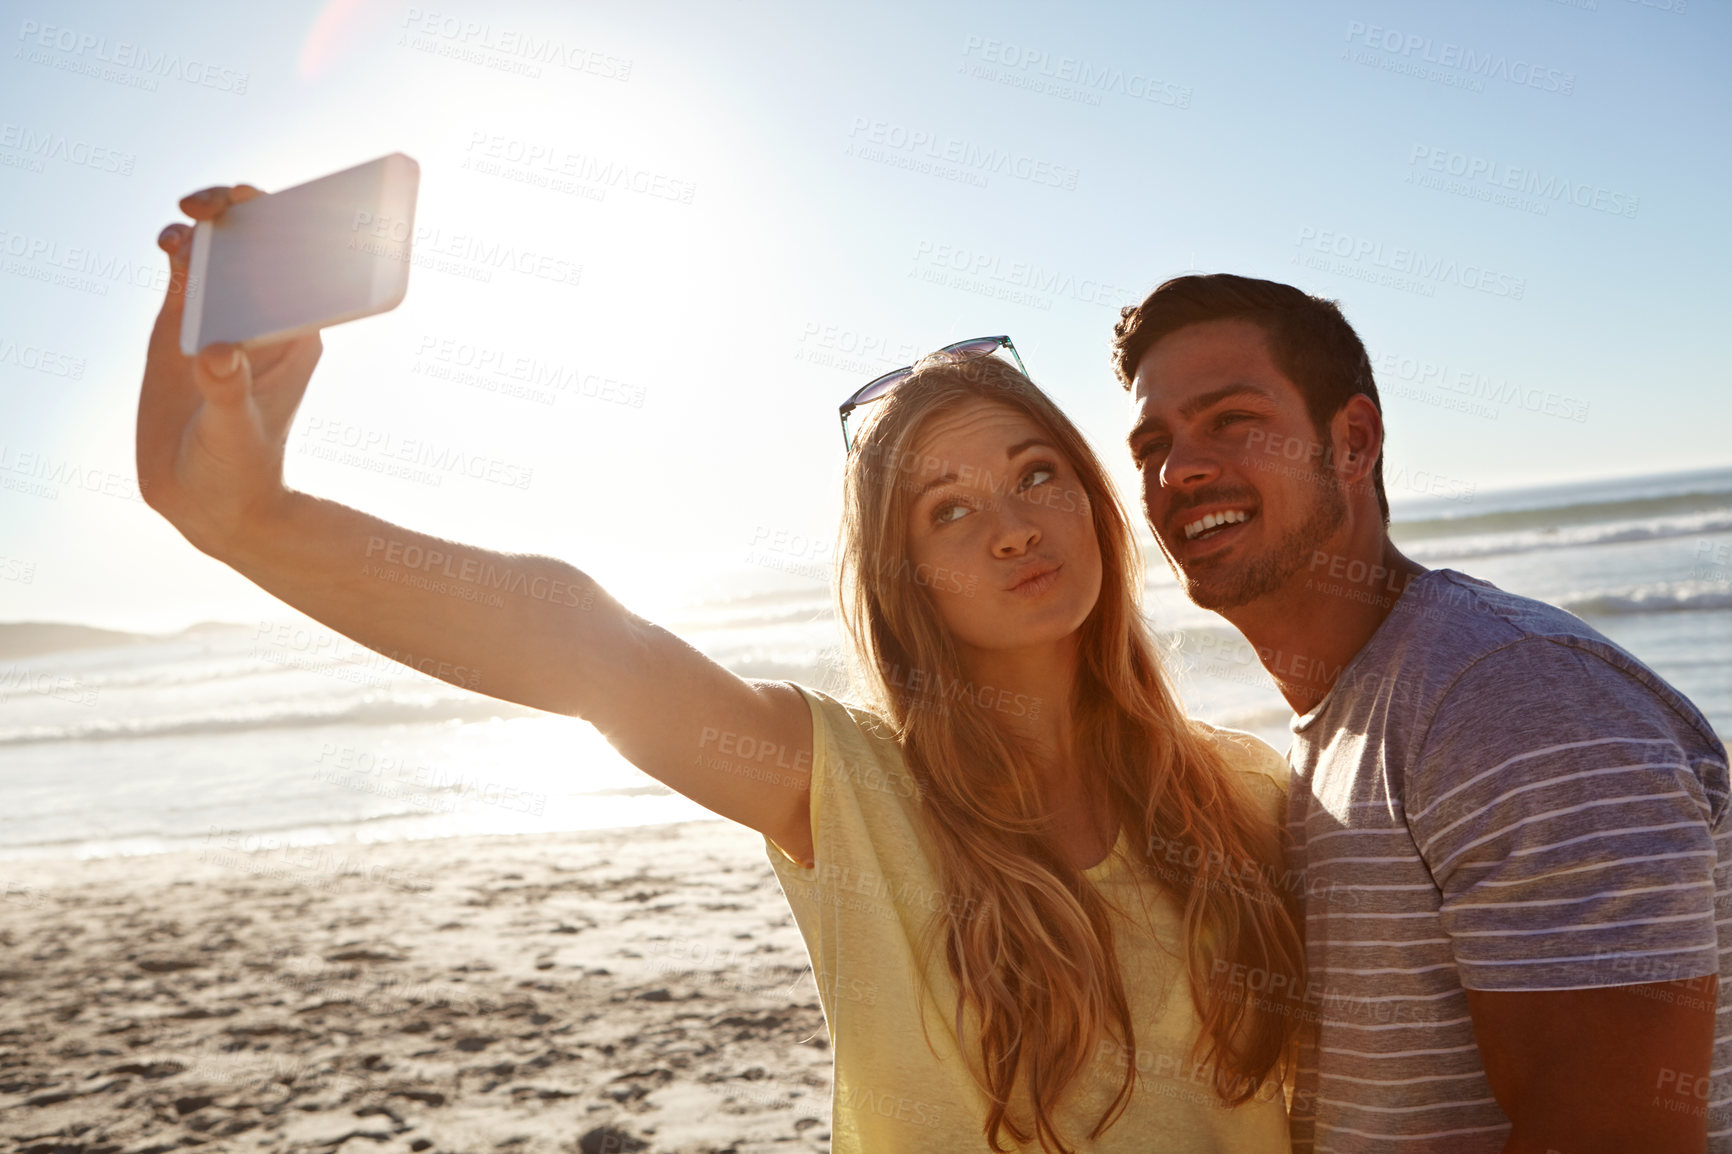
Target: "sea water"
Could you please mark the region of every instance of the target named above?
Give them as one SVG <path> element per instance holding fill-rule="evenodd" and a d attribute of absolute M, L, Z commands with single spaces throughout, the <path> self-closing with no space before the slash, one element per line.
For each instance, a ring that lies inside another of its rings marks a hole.
<path fill-rule="evenodd" d="M 111 855 L 197 847 L 228 854 L 383 840 L 659 824 L 711 816 L 624 762 L 587 723 L 505 703 L 405 669 L 312 625 L 272 622 L 203 625 L 168 637 L 116 634 L 82 638 L 42 625 L 0 625 L 0 858 Z M 1393 535 L 1404 552 L 1430 568 L 1449 567 L 1575 612 L 1658 671 L 1702 709 L 1723 739 L 1732 737 L 1732 470 L 1495 493 L 1398 509 Z M 756 548 L 663 623 L 742 676 L 787 679 L 840 692 L 840 639 L 822 569 L 807 559 Z M 1291 713 L 1243 639 L 1220 619 L 1189 604 L 1155 552 L 1150 558 L 1146 605 L 1187 710 L 1214 723 L 1250 730 L 1285 750 Z"/>

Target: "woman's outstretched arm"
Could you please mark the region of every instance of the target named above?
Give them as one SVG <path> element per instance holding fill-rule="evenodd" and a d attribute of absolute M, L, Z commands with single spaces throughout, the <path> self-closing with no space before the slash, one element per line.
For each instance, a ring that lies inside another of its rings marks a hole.
<path fill-rule="evenodd" d="M 150 339 L 137 423 L 137 467 L 144 499 L 194 545 L 285 602 L 370 649 L 486 695 L 588 720 L 634 765 L 712 811 L 760 831 L 801 861 L 811 857 L 808 793 L 813 730 L 805 701 L 787 686 L 743 680 L 668 632 L 626 610 L 584 573 L 556 559 L 476 549 L 401 527 L 347 506 L 289 489 L 282 482 L 288 431 L 322 349 L 316 334 L 242 352 L 230 345 L 211 346 L 192 359 L 179 352 L 179 336 L 191 228 L 176 223 L 158 238 L 171 262 L 172 282 Z M 259 193 L 244 185 L 207 190 L 181 201 L 183 210 L 201 221 Z"/>

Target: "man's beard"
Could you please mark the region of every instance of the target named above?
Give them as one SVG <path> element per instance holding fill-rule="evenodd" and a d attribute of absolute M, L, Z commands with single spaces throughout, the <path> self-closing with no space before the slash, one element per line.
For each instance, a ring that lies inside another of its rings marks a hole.
<path fill-rule="evenodd" d="M 1281 589 L 1345 520 L 1347 512 L 1346 498 L 1338 476 L 1326 466 L 1315 470 L 1316 495 L 1305 520 L 1264 553 L 1237 564 L 1210 571 L 1211 563 L 1205 560 L 1198 567 L 1202 572 L 1189 571 L 1167 556 L 1190 600 L 1201 608 L 1217 612 L 1237 608 Z"/>

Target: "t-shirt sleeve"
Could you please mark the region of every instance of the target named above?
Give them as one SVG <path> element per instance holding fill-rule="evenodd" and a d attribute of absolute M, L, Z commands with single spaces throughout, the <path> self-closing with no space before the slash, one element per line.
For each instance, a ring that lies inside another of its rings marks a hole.
<path fill-rule="evenodd" d="M 1724 746 L 1637 677 L 1588 649 L 1532 636 L 1502 647 L 1470 666 L 1447 694 L 1410 769 L 1406 785 L 1407 821 L 1419 852 L 1441 892 L 1440 916 L 1465 988 L 1502 991 L 1592 988 L 1706 975 L 1718 972 L 1713 829 L 1724 815 L 1727 776 Z"/>
<path fill-rule="evenodd" d="M 1256 735 L 1244 731 L 1208 726 L 1207 730 L 1228 766 L 1244 775 L 1252 792 L 1263 804 L 1272 823 L 1278 827 L 1284 825 L 1290 778 L 1290 769 L 1285 757 Z"/>
<path fill-rule="evenodd" d="M 796 685 L 809 705 L 813 726 L 813 753 L 808 804 L 815 862 L 810 867 L 795 861 L 766 836 L 766 851 L 794 906 L 827 890 L 846 888 L 856 895 L 873 886 L 881 888 L 885 867 L 880 860 L 908 852 L 913 837 L 911 813 L 918 790 L 885 726 L 868 712 L 850 708 L 826 694 Z"/>
<path fill-rule="evenodd" d="M 808 784 L 808 818 L 815 838 L 819 803 L 828 799 L 819 797 L 823 776 L 828 767 L 826 753 L 829 742 L 828 721 L 821 699 L 796 683 L 786 682 L 799 693 L 809 712 L 812 728 L 812 754 Z M 764 835 L 767 854 L 773 866 L 786 883 L 789 879 L 808 881 L 814 866 L 796 858 L 768 836 Z"/>

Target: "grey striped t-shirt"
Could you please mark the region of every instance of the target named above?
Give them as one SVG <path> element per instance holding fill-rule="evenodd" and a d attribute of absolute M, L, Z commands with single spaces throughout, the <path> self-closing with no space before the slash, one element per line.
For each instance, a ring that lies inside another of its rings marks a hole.
<path fill-rule="evenodd" d="M 1295 721 L 1288 829 L 1305 882 L 1305 921 L 1315 1039 L 1303 1047 L 1292 1115 L 1295 1152 L 1495 1153 L 1510 1129 L 1485 1077 L 1464 990 L 1539 991 L 1660 982 L 1716 974 L 1732 945 L 1732 847 L 1726 749 L 1696 707 L 1633 657 L 1574 616 L 1452 571 L 1438 569 L 1416 578 L 1318 707 Z M 1732 1151 L 1732 993 L 1722 974 L 1710 1084 L 1703 1092 L 1679 1093 L 1676 1107 L 1706 1114 L 1712 1151 Z"/>

